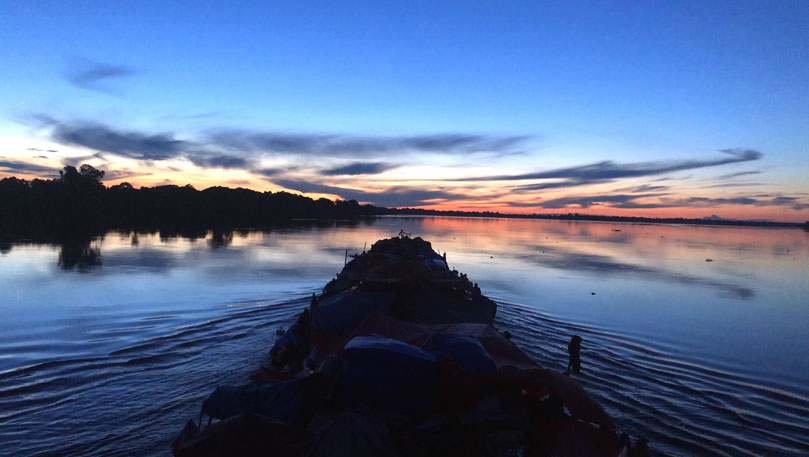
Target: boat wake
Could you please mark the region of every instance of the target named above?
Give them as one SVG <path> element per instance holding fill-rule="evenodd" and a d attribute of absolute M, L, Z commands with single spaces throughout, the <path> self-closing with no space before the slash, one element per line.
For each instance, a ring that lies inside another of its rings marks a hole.
<path fill-rule="evenodd" d="M 127 339 L 128 344 L 106 353 L 87 357 L 62 357 L 0 372 L 0 455 L 53 456 L 128 455 L 170 455 L 170 443 L 176 433 L 176 424 L 199 412 L 199 403 L 219 384 L 244 383 L 250 371 L 263 362 L 275 338 L 275 329 L 288 325 L 307 303 L 312 290 L 273 297 L 252 298 L 205 310 L 190 317 L 178 312 L 165 316 L 138 317 L 141 322 L 162 321 L 162 331 L 152 337 Z M 133 323 L 120 320 L 105 333 L 132 327 Z M 86 345 L 97 343 L 88 339 Z"/>
<path fill-rule="evenodd" d="M 564 371 L 567 361 L 567 343 L 573 334 L 581 335 L 585 342 L 582 350 L 583 370 L 577 377 L 610 413 L 620 430 L 627 431 L 630 435 L 647 437 L 656 453 L 666 455 L 783 456 L 808 455 L 809 448 L 809 398 L 800 394 L 768 386 L 764 381 L 728 368 L 713 368 L 697 361 L 685 361 L 675 354 L 673 343 L 652 346 L 632 336 L 589 325 L 572 323 L 517 303 L 505 302 L 493 297 L 499 304 L 496 326 L 512 333 L 514 342 L 546 368 Z"/>
<path fill-rule="evenodd" d="M 282 295 L 239 300 L 190 316 L 180 310 L 118 322 L 105 333 L 133 332 L 123 345 L 103 353 L 72 357 L 66 355 L 77 348 L 64 348 L 65 356 L 0 371 L 0 455 L 55 456 L 128 455 L 170 456 L 170 444 L 177 432 L 177 424 L 199 414 L 199 405 L 217 386 L 246 383 L 249 373 L 265 361 L 278 329 L 288 326 L 308 303 L 314 288 Z M 570 322 L 519 303 L 498 300 L 497 328 L 511 332 L 515 343 L 546 368 L 563 371 L 567 362 L 566 346 L 572 334 L 581 335 L 585 340 L 582 351 L 583 369 L 578 378 L 609 412 L 621 431 L 648 438 L 656 455 L 723 455 L 728 456 L 809 455 L 809 397 L 767 385 L 764 381 L 728 368 L 719 369 L 677 356 L 676 343 L 648 345 L 642 339 L 610 329 Z M 15 347 L 2 347 L 2 354 L 14 354 Z M 158 329 L 132 329 L 160 324 Z M 97 336 L 84 344 L 99 344 Z"/>

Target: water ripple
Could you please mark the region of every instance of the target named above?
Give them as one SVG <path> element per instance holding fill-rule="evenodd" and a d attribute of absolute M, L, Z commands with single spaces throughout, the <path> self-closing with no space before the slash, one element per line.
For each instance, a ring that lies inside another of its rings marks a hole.
<path fill-rule="evenodd" d="M 573 334 L 581 335 L 585 342 L 582 349 L 583 369 L 579 379 L 603 404 L 614 417 L 620 429 L 650 439 L 656 451 L 663 455 L 717 455 L 738 456 L 783 455 L 809 455 L 809 398 L 773 384 L 773 380 L 750 376 L 743 367 L 712 367 L 700 362 L 698 354 L 687 361 L 681 354 L 685 352 L 675 344 L 641 341 L 635 336 L 593 326 L 566 321 L 517 303 L 500 302 L 498 325 L 514 334 L 513 340 L 547 368 L 564 371 L 567 361 L 566 344 Z"/>
<path fill-rule="evenodd" d="M 170 442 L 183 422 L 197 414 L 200 403 L 219 384 L 244 383 L 249 372 L 263 361 L 279 326 L 287 326 L 307 303 L 310 290 L 284 295 L 233 301 L 196 321 L 179 313 L 136 317 L 138 321 L 167 323 L 157 335 L 143 329 L 141 338 L 111 342 L 120 345 L 102 356 L 48 360 L 0 372 L 0 455 L 68 456 L 107 455 L 168 455 Z M 572 333 L 583 336 L 584 369 L 579 378 L 613 416 L 619 428 L 635 436 L 646 436 L 660 455 L 724 455 L 728 456 L 801 455 L 809 454 L 809 398 L 732 367 L 709 366 L 696 356 L 688 359 L 674 342 L 646 341 L 642 337 L 607 328 L 571 322 L 518 303 L 500 301 L 497 326 L 512 333 L 515 342 L 548 369 L 563 370 L 567 364 L 566 345 Z M 110 324 L 111 329 L 133 328 L 123 321 Z"/>

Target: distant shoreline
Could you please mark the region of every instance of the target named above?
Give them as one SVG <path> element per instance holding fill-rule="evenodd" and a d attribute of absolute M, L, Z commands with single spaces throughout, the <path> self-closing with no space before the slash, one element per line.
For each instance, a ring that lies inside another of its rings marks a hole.
<path fill-rule="evenodd" d="M 809 220 L 805 223 L 768 221 L 752 221 L 723 219 L 661 218 L 622 216 L 589 215 L 572 213 L 568 214 L 525 214 L 486 212 L 449 211 L 417 209 L 413 208 L 387 208 L 385 215 L 418 216 L 438 216 L 515 219 L 554 220 L 604 222 L 693 225 L 747 227 L 792 228 L 809 230 Z"/>

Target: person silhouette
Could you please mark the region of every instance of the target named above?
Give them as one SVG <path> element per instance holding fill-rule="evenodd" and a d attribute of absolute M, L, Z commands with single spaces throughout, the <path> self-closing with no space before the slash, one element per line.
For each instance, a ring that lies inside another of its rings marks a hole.
<path fill-rule="evenodd" d="M 629 456 L 632 457 L 651 457 L 651 452 L 648 446 L 648 441 L 644 438 L 638 438 L 634 447 L 630 449 Z"/>
<path fill-rule="evenodd" d="M 316 311 L 317 307 L 319 303 L 316 293 L 313 292 L 310 304 L 310 318 L 314 318 Z"/>
<path fill-rule="evenodd" d="M 570 374 L 572 369 L 572 373 L 579 373 L 581 369 L 581 363 L 580 356 L 581 344 L 583 340 L 580 336 L 574 335 L 571 339 L 568 347 L 569 357 L 569 361 L 566 374 Z"/>

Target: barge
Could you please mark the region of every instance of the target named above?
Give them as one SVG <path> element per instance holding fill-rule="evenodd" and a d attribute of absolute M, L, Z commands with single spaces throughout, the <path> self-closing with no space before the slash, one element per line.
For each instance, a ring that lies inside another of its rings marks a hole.
<path fill-rule="evenodd" d="M 626 434 L 618 434 L 613 421 L 600 404 L 570 375 L 545 369 L 511 342 L 508 332 L 500 333 L 493 325 L 497 307 L 466 275 L 450 268 L 446 256 L 436 253 L 429 242 L 402 232 L 399 236 L 378 241 L 369 250 L 346 259 L 343 270 L 323 288 L 285 333 L 280 331 L 265 365 L 251 375 L 250 383 L 240 386 L 220 386 L 204 401 L 198 420 L 189 420 L 171 447 L 176 457 L 226 456 L 450 456 L 537 456 L 606 457 L 650 455 L 644 439 L 631 446 Z"/>

